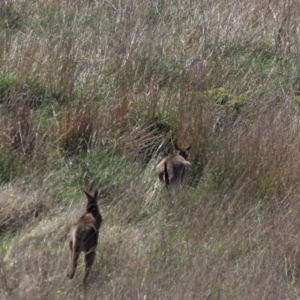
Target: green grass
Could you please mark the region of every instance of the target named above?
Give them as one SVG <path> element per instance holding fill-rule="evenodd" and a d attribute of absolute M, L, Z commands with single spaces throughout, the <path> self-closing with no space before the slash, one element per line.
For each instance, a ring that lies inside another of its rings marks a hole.
<path fill-rule="evenodd" d="M 12 180 L 17 176 L 22 174 L 22 172 L 24 169 L 24 167 L 17 154 L 11 149 L 6 148 L 2 148 L 0 151 L 0 167 L 1 171 L 0 176 L 0 183 L 7 183 Z"/>
<path fill-rule="evenodd" d="M 13 237 L 9 235 L 7 236 L 6 236 L 1 239 L 0 252 L 2 257 L 5 258 L 7 254 L 9 251 L 10 246 L 13 242 Z"/>

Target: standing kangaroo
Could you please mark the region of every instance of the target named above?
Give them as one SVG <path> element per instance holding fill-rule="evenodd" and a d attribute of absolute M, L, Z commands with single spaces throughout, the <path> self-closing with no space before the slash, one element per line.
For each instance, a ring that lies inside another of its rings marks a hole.
<path fill-rule="evenodd" d="M 156 170 L 158 176 L 161 182 L 165 182 L 167 186 L 176 184 L 180 186 L 186 182 L 187 176 L 190 169 L 191 165 L 189 161 L 187 161 L 188 155 L 191 145 L 190 145 L 184 149 L 180 148 L 175 142 L 175 147 L 177 154 L 170 155 L 166 157 L 157 165 Z M 166 181 L 166 174 L 168 174 L 168 181 Z"/>
<path fill-rule="evenodd" d="M 83 251 L 85 255 L 85 265 L 84 284 L 87 284 L 87 279 L 95 257 L 96 252 L 95 252 L 98 241 L 99 230 L 102 222 L 102 218 L 98 208 L 97 199 L 98 193 L 96 190 L 93 195 L 85 191 L 84 192 L 87 197 L 88 202 L 86 207 L 86 211 L 77 222 L 71 227 L 70 234 L 70 243 L 69 241 L 70 249 L 70 269 L 67 275 L 71 279 L 74 277 L 80 252 Z"/>

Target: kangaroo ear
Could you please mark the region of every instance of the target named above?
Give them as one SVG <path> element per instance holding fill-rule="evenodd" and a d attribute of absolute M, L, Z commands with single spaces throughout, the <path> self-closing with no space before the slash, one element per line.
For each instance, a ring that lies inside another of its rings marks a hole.
<path fill-rule="evenodd" d="M 185 150 L 188 151 L 190 151 L 191 147 L 191 143 Z"/>
<path fill-rule="evenodd" d="M 98 191 L 96 190 L 94 193 L 94 198 L 97 199 L 98 195 Z"/>
<path fill-rule="evenodd" d="M 176 141 L 174 144 L 174 146 L 176 150 L 176 151 L 180 151 L 181 150 Z"/>
<path fill-rule="evenodd" d="M 84 189 L 82 189 L 82 190 L 87 197 L 90 197 L 90 194 Z"/>

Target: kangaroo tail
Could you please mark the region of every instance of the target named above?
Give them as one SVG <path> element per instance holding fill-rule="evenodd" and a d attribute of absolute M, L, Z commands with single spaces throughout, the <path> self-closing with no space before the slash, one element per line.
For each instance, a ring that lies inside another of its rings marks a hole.
<path fill-rule="evenodd" d="M 77 235 L 77 231 L 76 230 L 72 230 L 71 232 L 70 249 L 70 267 L 69 271 L 67 275 L 68 278 L 71 279 L 74 277 L 77 265 L 77 263 L 80 251 L 79 247 L 76 235 Z"/>
<path fill-rule="evenodd" d="M 166 187 L 168 187 L 170 183 L 167 169 L 167 164 L 165 161 L 164 166 L 165 181 Z"/>

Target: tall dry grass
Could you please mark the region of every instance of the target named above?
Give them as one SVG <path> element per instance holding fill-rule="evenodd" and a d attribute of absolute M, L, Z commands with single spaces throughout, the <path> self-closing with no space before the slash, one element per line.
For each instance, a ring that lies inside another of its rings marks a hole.
<path fill-rule="evenodd" d="M 299 92 L 299 5 L 297 1 L 180 1 L 167 0 L 93 1 L 5 1 L 0 4 L 0 299 L 260 299 L 299 299 L 299 232 L 298 228 L 299 110 L 297 99 Z M 74 283 L 66 281 L 68 228 L 81 214 L 83 206 L 82 186 L 99 189 L 101 210 L 104 220 L 96 261 L 90 276 L 89 290 L 84 291 L 80 285 L 83 269 L 82 263 Z M 169 207 L 164 188 L 157 184 L 153 170 L 160 158 L 172 151 L 172 141 L 177 140 L 184 145 L 192 142 L 191 159 L 193 167 L 190 187 L 182 194 L 174 195 L 174 205 Z"/>

